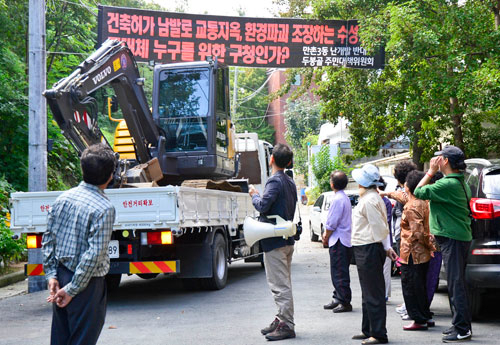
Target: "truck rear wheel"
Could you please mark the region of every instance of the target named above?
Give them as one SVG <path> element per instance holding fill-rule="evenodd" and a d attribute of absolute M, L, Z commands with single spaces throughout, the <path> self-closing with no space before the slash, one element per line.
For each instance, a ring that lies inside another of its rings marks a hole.
<path fill-rule="evenodd" d="M 201 284 L 204 289 L 213 290 L 218 290 L 222 289 L 226 286 L 227 280 L 227 272 L 228 268 L 227 257 L 226 242 L 222 234 L 218 233 L 215 236 L 212 248 L 212 268 L 213 276 L 210 278 L 206 278 L 200 279 Z"/>

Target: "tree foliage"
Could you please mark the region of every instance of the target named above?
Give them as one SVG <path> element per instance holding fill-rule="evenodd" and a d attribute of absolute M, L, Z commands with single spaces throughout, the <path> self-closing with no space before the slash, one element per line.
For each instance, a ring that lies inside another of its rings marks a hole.
<path fill-rule="evenodd" d="M 0 120 L 3 124 L 0 128 L 0 156 L 2 163 L 0 167 L 0 176 L 4 176 L 16 190 L 26 190 L 28 177 L 28 24 L 29 2 L 24 0 L 0 0 L 0 85 Z M 87 56 L 96 48 L 97 38 L 97 2 L 93 0 L 69 1 L 47 0 L 46 7 L 47 87 L 51 87 L 53 83 L 66 76 Z M 81 178 L 78 156 L 70 144 L 60 133 L 60 129 L 52 118 L 52 114 L 48 110 L 48 139 L 53 141 L 52 150 L 48 154 L 48 190 L 65 189 L 75 185 Z M 146 8 L 158 10 L 164 9 L 159 5 L 145 0 L 101 0 L 100 4 L 127 7 Z M 107 124 L 106 128 L 111 134 L 113 124 Z"/>
<path fill-rule="evenodd" d="M 330 176 L 332 172 L 338 170 L 343 171 L 348 175 L 352 169 L 347 166 L 339 151 L 337 155 L 332 158 L 330 152 L 330 145 L 324 145 L 320 148 L 319 152 L 313 155 L 311 161 L 313 174 L 314 174 L 320 193 L 332 190 L 331 189 L 330 182 Z"/>
<path fill-rule="evenodd" d="M 15 189 L 2 177 L 0 177 L 0 265 L 0 273 L 4 272 L 11 261 L 20 259 L 22 256 L 25 249 L 24 241 L 18 240 L 14 240 L 12 237 L 13 234 L 8 227 L 9 223 L 7 218 L 9 215 L 8 203 L 10 194 Z"/>
<path fill-rule="evenodd" d="M 287 99 L 287 108 L 283 115 L 285 121 L 286 131 L 285 136 L 287 143 L 291 146 L 294 153 L 294 168 L 296 172 L 303 175 L 307 180 L 308 165 L 308 146 L 316 144 L 321 125 L 325 122 L 320 115 L 321 108 L 319 103 L 306 96 L 304 96 L 296 100 Z"/>
<path fill-rule="evenodd" d="M 463 148 L 469 157 L 485 157 L 499 153 L 500 96 L 499 89 L 500 34 L 498 29 L 500 4 L 495 0 L 418 0 L 395 1 L 381 0 L 368 1 L 360 0 L 311 0 L 314 19 L 358 19 L 360 24 L 360 36 L 364 47 L 373 52 L 385 45 L 385 68 L 381 70 L 361 70 L 342 68 L 326 67 L 316 70 L 317 93 L 324 104 L 322 114 L 336 124 L 340 116 L 349 119 L 353 150 L 359 156 L 373 155 L 381 146 L 391 140 L 404 136 L 410 139 L 414 160 L 417 164 L 427 160 L 442 142 L 449 142 Z M 295 1 L 288 1 L 293 14 Z"/>
<path fill-rule="evenodd" d="M 266 81 L 268 77 L 266 73 L 266 69 L 258 68 L 243 68 L 239 67 L 237 73 L 237 86 L 236 109 L 232 103 L 233 119 L 237 133 L 242 133 L 246 131 L 251 132 L 256 132 L 261 140 L 274 144 L 275 138 L 275 131 L 273 127 L 268 124 L 265 117 L 268 109 L 269 99 L 268 101 L 267 87 L 258 90 Z M 230 76 L 231 91 L 234 90 L 234 74 L 235 69 L 231 69 L 231 78 Z"/>

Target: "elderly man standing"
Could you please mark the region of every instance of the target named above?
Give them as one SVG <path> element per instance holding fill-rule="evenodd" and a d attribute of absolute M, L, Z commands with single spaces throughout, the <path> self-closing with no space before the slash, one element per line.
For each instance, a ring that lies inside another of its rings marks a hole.
<path fill-rule="evenodd" d="M 415 190 L 414 195 L 418 198 L 424 200 L 430 200 L 430 217 L 429 222 L 431 234 L 433 234 L 441 250 L 447 277 L 448 291 L 452 315 L 452 327 L 444 331 L 442 341 L 446 343 L 468 341 L 472 338 L 471 323 L 471 317 L 468 306 L 465 277 L 465 270 L 467 258 L 472 238 L 469 200 L 472 192 L 464 181 L 463 171 L 466 167 L 464 153 L 457 147 L 448 145 L 441 151 L 435 153 L 435 157 L 430 160 L 430 168 Z M 446 176 L 432 184 L 428 184 L 439 169 Z"/>
<path fill-rule="evenodd" d="M 261 246 L 264 253 L 264 259 L 267 281 L 273 295 L 278 311 L 275 320 L 267 327 L 260 331 L 269 340 L 280 340 L 290 338 L 295 338 L 294 323 L 294 309 L 291 280 L 291 265 L 294 248 L 294 238 L 273 237 L 261 239 Z M 274 147 L 270 160 L 273 175 L 267 182 L 262 197 L 252 185 L 249 191 L 255 209 L 260 212 L 259 222 L 270 222 L 268 216 L 278 215 L 285 220 L 293 220 L 298 197 L 295 182 L 283 171 L 292 164 L 293 153 L 287 145 L 278 144 Z"/>
<path fill-rule="evenodd" d="M 325 226 L 326 230 L 322 238 L 323 244 L 329 246 L 331 278 L 334 288 L 332 301 L 326 305 L 324 305 L 324 309 L 332 309 L 334 313 L 352 312 L 349 267 L 352 255 L 351 240 L 351 220 L 352 206 L 349 198 L 343 191 L 348 183 L 348 177 L 343 171 L 334 171 L 330 177 L 330 182 L 331 188 L 335 191 L 335 195 L 331 203 Z"/>
<path fill-rule="evenodd" d="M 108 273 L 110 264 L 108 248 L 115 216 L 115 210 L 103 191 L 112 180 L 116 162 L 115 155 L 109 147 L 103 144 L 95 144 L 83 151 L 81 158 L 81 165 L 84 181 L 76 187 L 61 194 L 52 206 L 48 216 L 47 231 L 43 234 L 42 247 L 44 255 L 44 268 L 50 294 L 46 301 L 54 303 L 51 336 L 51 345 L 87 345 L 96 344 L 104 323 L 106 312 L 106 285 L 104 276 Z"/>

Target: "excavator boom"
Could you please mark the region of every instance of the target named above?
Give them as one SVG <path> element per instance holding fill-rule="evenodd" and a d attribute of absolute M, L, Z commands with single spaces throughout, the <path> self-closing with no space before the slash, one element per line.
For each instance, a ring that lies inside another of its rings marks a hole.
<path fill-rule="evenodd" d="M 98 114 L 96 100 L 90 95 L 97 90 L 108 84 L 113 87 L 129 131 L 133 138 L 139 162 L 144 163 L 151 159 L 157 151 L 157 147 L 164 139 L 159 135 L 157 127 L 152 117 L 142 86 L 144 80 L 140 77 L 136 63 L 130 50 L 120 42 L 108 40 L 95 52 L 77 67 L 71 75 L 61 80 L 44 93 L 55 119 L 65 136 L 73 145 L 80 155 L 86 147 L 101 142 L 107 142 L 97 123 Z"/>

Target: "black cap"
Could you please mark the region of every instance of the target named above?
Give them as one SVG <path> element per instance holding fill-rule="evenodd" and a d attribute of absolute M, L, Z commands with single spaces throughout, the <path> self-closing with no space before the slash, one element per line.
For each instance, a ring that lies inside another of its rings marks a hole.
<path fill-rule="evenodd" d="M 443 150 L 434 153 L 435 156 L 442 156 L 453 162 L 457 163 L 462 162 L 465 160 L 465 156 L 462 150 L 459 148 L 455 146 L 451 145 L 446 145 Z"/>

